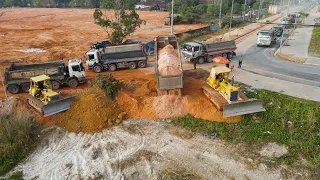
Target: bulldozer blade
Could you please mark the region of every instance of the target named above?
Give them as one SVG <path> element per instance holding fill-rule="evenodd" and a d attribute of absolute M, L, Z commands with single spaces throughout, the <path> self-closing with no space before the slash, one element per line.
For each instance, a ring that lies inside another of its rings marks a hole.
<path fill-rule="evenodd" d="M 62 97 L 56 100 L 51 101 L 47 104 L 42 103 L 41 101 L 36 98 L 31 96 L 27 100 L 30 105 L 37 111 L 46 117 L 47 117 L 54 114 L 68 110 L 71 104 L 74 102 L 75 98 L 73 97 Z"/>
<path fill-rule="evenodd" d="M 51 101 L 47 104 L 42 107 L 42 110 L 44 117 L 50 116 L 57 113 L 65 111 L 69 109 L 71 104 L 74 102 L 75 98 L 73 97 L 62 97 L 62 98 L 57 100 Z"/>
<path fill-rule="evenodd" d="M 254 113 L 259 112 L 266 111 L 264 107 L 263 106 L 263 102 L 262 100 L 254 99 L 250 99 L 245 101 L 240 101 L 233 103 L 224 105 L 223 112 L 223 116 L 224 118 L 241 115 Z"/>

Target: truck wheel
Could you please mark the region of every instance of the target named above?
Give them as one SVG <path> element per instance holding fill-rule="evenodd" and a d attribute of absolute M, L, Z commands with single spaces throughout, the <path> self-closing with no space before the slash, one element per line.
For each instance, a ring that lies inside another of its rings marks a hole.
<path fill-rule="evenodd" d="M 16 84 L 12 84 L 11 86 L 10 84 L 7 90 L 12 94 L 18 94 L 20 91 L 20 86 Z"/>
<path fill-rule="evenodd" d="M 21 86 L 22 93 L 23 92 L 28 93 L 30 88 L 30 83 L 23 83 Z"/>
<path fill-rule="evenodd" d="M 205 61 L 204 57 L 200 57 L 198 60 L 198 62 L 199 64 L 203 64 Z"/>
<path fill-rule="evenodd" d="M 103 72 L 102 71 L 102 67 L 98 65 L 97 65 L 93 67 L 93 71 L 97 73 Z"/>
<path fill-rule="evenodd" d="M 60 84 L 59 82 L 55 81 L 51 81 L 51 85 L 53 90 L 55 90 L 59 89 L 61 85 Z"/>
<path fill-rule="evenodd" d="M 112 71 L 116 71 L 117 70 L 117 66 L 114 64 L 110 64 L 109 66 L 109 70 Z"/>
<path fill-rule="evenodd" d="M 134 62 L 130 62 L 129 65 L 129 69 L 136 69 L 137 68 L 137 64 Z"/>
<path fill-rule="evenodd" d="M 138 67 L 141 68 L 145 68 L 147 63 L 145 62 L 147 61 L 139 61 L 138 63 Z"/>
<path fill-rule="evenodd" d="M 228 57 L 227 53 L 223 53 L 222 56 L 223 57 L 227 58 Z"/>
<path fill-rule="evenodd" d="M 233 54 L 234 53 L 231 52 L 227 53 L 227 57 L 230 58 L 234 57 L 233 56 Z"/>
<path fill-rule="evenodd" d="M 78 80 L 74 78 L 73 78 L 69 80 L 68 80 L 67 84 L 69 85 L 67 86 L 74 88 L 78 86 L 79 84 Z"/>

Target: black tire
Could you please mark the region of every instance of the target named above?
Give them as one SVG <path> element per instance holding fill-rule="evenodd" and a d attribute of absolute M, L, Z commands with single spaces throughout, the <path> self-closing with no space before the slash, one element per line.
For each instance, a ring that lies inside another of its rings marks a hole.
<path fill-rule="evenodd" d="M 20 86 L 16 84 L 12 84 L 8 86 L 7 90 L 12 94 L 18 94 L 20 91 Z"/>
<path fill-rule="evenodd" d="M 114 64 L 110 64 L 109 66 L 109 70 L 112 71 L 116 71 L 117 70 L 117 66 Z"/>
<path fill-rule="evenodd" d="M 79 81 L 77 79 L 73 78 L 71 79 L 69 79 L 67 83 L 69 87 L 74 88 L 78 86 L 79 85 Z"/>
<path fill-rule="evenodd" d="M 55 90 L 60 89 L 61 85 L 58 81 L 51 81 L 51 86 L 53 90 Z"/>
<path fill-rule="evenodd" d="M 27 93 L 28 93 L 30 88 L 30 84 L 28 81 L 27 83 L 23 83 L 21 86 L 21 91 Z"/>
<path fill-rule="evenodd" d="M 93 71 L 97 73 L 98 73 L 102 72 L 103 68 L 99 65 L 97 65 L 93 67 Z"/>
<path fill-rule="evenodd" d="M 223 57 L 227 58 L 228 57 L 227 53 L 223 53 L 222 56 Z"/>
<path fill-rule="evenodd" d="M 145 68 L 147 64 L 146 61 L 139 61 L 138 63 L 138 67 L 141 68 Z"/>
<path fill-rule="evenodd" d="M 233 58 L 233 54 L 234 53 L 230 52 L 228 54 L 227 52 L 227 57 L 228 59 Z"/>
<path fill-rule="evenodd" d="M 198 64 L 203 64 L 205 62 L 205 58 L 204 57 L 200 57 L 199 59 L 198 57 Z"/>
<path fill-rule="evenodd" d="M 137 64 L 134 62 L 130 62 L 129 65 L 129 69 L 136 69 L 137 68 Z"/>

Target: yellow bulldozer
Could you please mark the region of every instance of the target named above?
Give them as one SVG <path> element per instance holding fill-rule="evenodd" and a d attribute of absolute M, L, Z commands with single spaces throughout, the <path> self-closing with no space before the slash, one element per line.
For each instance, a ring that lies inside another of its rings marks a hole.
<path fill-rule="evenodd" d="M 202 87 L 204 93 L 219 110 L 223 111 L 223 117 L 225 118 L 240 115 L 253 113 L 265 111 L 262 100 L 254 99 L 250 99 L 245 96 L 245 94 L 240 91 L 239 87 L 234 86 L 232 81 L 230 81 L 229 76 L 231 70 L 224 66 L 218 66 L 211 69 L 210 75 L 207 79 L 207 86 Z"/>
<path fill-rule="evenodd" d="M 39 112 L 46 117 L 66 110 L 69 109 L 70 105 L 75 101 L 74 97 L 64 97 L 62 96 L 58 93 L 52 90 L 50 79 L 50 77 L 45 75 L 41 75 L 34 77 L 30 78 L 30 87 L 29 92 L 30 96 L 27 99 L 28 104 L 32 106 L 35 110 Z"/>

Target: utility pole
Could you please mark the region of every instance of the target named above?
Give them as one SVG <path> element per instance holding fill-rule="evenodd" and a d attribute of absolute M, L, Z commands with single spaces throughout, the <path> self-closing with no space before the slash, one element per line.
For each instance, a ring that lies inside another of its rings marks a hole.
<path fill-rule="evenodd" d="M 290 3 L 291 0 L 288 0 L 287 11 L 286 9 L 285 23 L 285 27 L 287 27 L 287 23 L 288 19 L 287 17 Z M 280 45 L 280 49 L 279 50 L 281 54 L 281 50 L 283 46 L 283 42 L 284 32 L 282 34 Z M 289 38 L 289 34 L 288 37 L 286 38 Z M 289 33 L 289 30 L 288 31 Z"/>
<path fill-rule="evenodd" d="M 232 24 L 233 14 L 234 0 L 232 0 L 231 14 L 230 21 L 229 34 L 229 39 L 230 41 L 230 36 Z"/>
<path fill-rule="evenodd" d="M 244 21 L 245 19 L 245 14 L 246 4 L 246 0 L 245 0 L 244 5 L 243 18 Z"/>
<path fill-rule="evenodd" d="M 258 13 L 258 19 L 260 19 L 260 13 L 262 6 L 262 0 L 260 0 L 259 8 Z"/>
<path fill-rule="evenodd" d="M 173 30 L 173 24 L 174 20 L 173 22 L 174 18 L 174 9 L 173 11 L 174 5 L 174 0 L 172 0 L 172 6 L 171 19 L 171 35 L 174 35 Z"/>
<path fill-rule="evenodd" d="M 221 20 L 222 6 L 222 0 L 220 0 L 220 8 L 219 21 L 219 27 L 221 30 Z"/>

